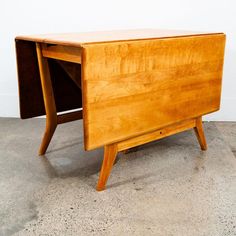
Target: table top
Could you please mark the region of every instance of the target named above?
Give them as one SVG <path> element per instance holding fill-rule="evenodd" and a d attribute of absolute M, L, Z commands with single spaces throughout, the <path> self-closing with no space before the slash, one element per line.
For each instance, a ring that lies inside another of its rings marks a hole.
<path fill-rule="evenodd" d="M 24 40 L 45 43 L 65 45 L 72 46 L 78 46 L 80 47 L 85 44 L 97 43 L 110 42 L 122 41 L 139 40 L 148 39 L 169 38 L 178 37 L 197 36 L 202 35 L 223 34 L 219 32 L 208 32 L 186 31 L 182 30 L 154 29 L 134 29 L 132 30 L 125 30 L 103 31 L 92 32 L 76 33 L 49 34 L 22 36 L 16 37 L 16 40 Z"/>

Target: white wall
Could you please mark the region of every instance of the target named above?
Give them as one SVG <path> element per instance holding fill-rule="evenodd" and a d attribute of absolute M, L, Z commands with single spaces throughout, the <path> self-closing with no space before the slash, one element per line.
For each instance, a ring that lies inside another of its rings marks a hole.
<path fill-rule="evenodd" d="M 141 28 L 159 28 L 180 29 L 208 31 L 218 31 L 227 33 L 227 43 L 224 72 L 223 87 L 221 111 L 207 116 L 206 119 L 211 120 L 232 120 L 236 121 L 236 0 L 181 0 L 177 1 L 171 0 L 85 0 L 42 0 L 38 1 L 28 0 L 0 0 L 0 116 L 8 116 L 19 117 L 17 81 L 15 57 L 14 40 L 15 35 L 42 33 L 75 32 L 101 30 Z"/>

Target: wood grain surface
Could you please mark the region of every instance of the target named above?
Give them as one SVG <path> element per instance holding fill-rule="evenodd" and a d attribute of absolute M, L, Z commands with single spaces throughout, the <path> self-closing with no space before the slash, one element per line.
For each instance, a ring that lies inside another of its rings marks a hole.
<path fill-rule="evenodd" d="M 24 40 L 43 43 L 63 45 L 70 46 L 74 46 L 81 47 L 85 44 L 97 43 L 108 42 L 117 42 L 133 40 L 141 40 L 148 39 L 176 37 L 181 37 L 195 35 L 200 35 L 219 34 L 215 32 L 203 32 L 193 31 L 179 30 L 157 29 L 133 29 L 131 30 L 122 30 L 102 31 L 92 32 L 70 33 L 48 34 L 30 35 L 20 36 L 16 37 L 16 40 Z"/>
<path fill-rule="evenodd" d="M 218 110 L 220 105 L 222 71 L 224 55 L 225 34 L 212 34 L 214 35 L 195 36 L 172 38 L 106 43 L 88 44 L 83 46 L 82 55 L 82 75 L 83 109 L 85 144 L 85 149 L 90 150 L 105 145 L 110 144 L 156 130 L 180 121 L 197 117 Z"/>

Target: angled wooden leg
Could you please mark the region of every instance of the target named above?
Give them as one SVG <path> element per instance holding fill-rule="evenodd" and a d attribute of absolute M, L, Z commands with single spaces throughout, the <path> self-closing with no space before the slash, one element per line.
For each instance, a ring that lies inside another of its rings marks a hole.
<path fill-rule="evenodd" d="M 106 145 L 104 148 L 104 157 L 101 170 L 100 173 L 99 179 L 97 185 L 97 191 L 101 191 L 105 189 L 105 186 L 111 171 L 113 165 L 116 158 L 117 152 L 118 152 L 117 145 L 118 144 L 112 144 L 110 145 Z"/>
<path fill-rule="evenodd" d="M 195 135 L 196 133 L 197 138 L 202 150 L 207 150 L 207 145 L 205 137 L 203 128 L 202 123 L 202 117 L 198 117 L 197 119 L 196 117 L 196 127 L 194 127 Z"/>
<path fill-rule="evenodd" d="M 44 134 L 39 150 L 38 154 L 40 155 L 44 155 L 45 154 L 51 140 L 55 130 L 57 126 L 55 122 L 54 124 L 50 119 L 50 118 L 47 117 L 46 120 L 46 126 Z"/>
<path fill-rule="evenodd" d="M 38 61 L 40 76 L 42 88 L 44 102 L 46 114 L 46 126 L 45 131 L 41 145 L 39 151 L 39 155 L 41 155 L 45 154 L 45 153 L 57 126 L 57 113 L 56 108 L 53 91 L 47 59 L 43 57 L 42 52 L 41 45 L 38 43 L 36 43 L 36 46 Z"/>

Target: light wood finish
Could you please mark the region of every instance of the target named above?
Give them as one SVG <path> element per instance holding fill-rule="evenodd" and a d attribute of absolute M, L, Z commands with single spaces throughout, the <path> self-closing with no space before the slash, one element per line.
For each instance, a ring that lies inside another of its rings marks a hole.
<path fill-rule="evenodd" d="M 84 46 L 82 56 L 83 100 L 85 135 L 85 149 L 89 150 L 112 143 L 118 142 L 122 140 L 144 134 L 193 117 L 197 117 L 218 110 L 220 105 L 221 83 L 224 52 L 225 34 L 218 35 L 148 40 L 128 42 L 91 44 Z"/>
<path fill-rule="evenodd" d="M 149 142 L 159 139 L 178 133 L 195 127 L 196 125 L 196 119 L 194 118 L 195 119 L 191 119 L 184 121 L 182 121 L 173 125 L 168 126 L 146 134 L 140 135 L 136 137 L 131 138 L 123 141 L 118 142 L 118 151 L 121 151 L 126 150 L 130 148 L 138 146 Z"/>
<path fill-rule="evenodd" d="M 116 144 L 112 144 L 110 145 L 106 145 L 104 148 L 104 157 L 100 174 L 96 189 L 99 191 L 104 190 L 107 181 L 113 165 L 116 158 L 117 152 L 117 146 Z"/>
<path fill-rule="evenodd" d="M 156 29 L 134 29 L 132 30 L 124 30 L 102 31 L 94 32 L 72 33 L 46 34 L 38 35 L 20 36 L 16 37 L 16 40 L 24 40 L 43 43 L 63 45 L 67 46 L 71 46 L 82 47 L 87 44 L 109 42 L 118 42 L 140 40 L 153 39 L 186 37 L 193 35 L 196 36 L 203 35 L 207 35 L 220 34 L 216 32 L 206 32 L 190 31 L 178 30 Z"/>
<path fill-rule="evenodd" d="M 59 45 L 50 45 L 44 44 L 44 46 L 42 49 L 42 51 L 43 57 L 56 59 L 65 61 L 77 63 L 81 63 L 81 48 L 75 47 L 67 47 Z"/>
<path fill-rule="evenodd" d="M 199 143 L 202 150 L 207 150 L 207 145 L 205 137 L 203 128 L 202 123 L 202 117 L 200 117 L 196 119 L 196 125 L 194 129 L 195 133 Z"/>
<path fill-rule="evenodd" d="M 43 51 L 48 51 L 45 49 L 47 45 L 36 43 L 36 47 L 39 69 L 40 76 L 41 82 L 43 95 L 44 103 L 46 114 L 46 126 L 44 134 L 39 151 L 39 155 L 43 155 L 45 154 L 49 144 L 55 131 L 58 124 L 60 124 L 77 120 L 82 119 L 82 111 L 69 112 L 69 113 L 58 115 L 57 114 L 56 106 L 53 91 L 50 74 L 47 58 L 43 56 Z M 67 55 L 67 50 L 65 50 L 65 57 L 68 58 Z"/>
<path fill-rule="evenodd" d="M 46 112 L 46 126 L 42 142 L 39 151 L 39 155 L 44 155 L 50 142 L 53 135 L 57 126 L 57 117 L 55 101 L 52 87 L 49 69 L 47 59 L 43 57 L 42 52 L 41 45 L 37 43 L 36 46 L 40 76 L 43 94 L 44 103 Z"/>
<path fill-rule="evenodd" d="M 44 154 L 50 141 L 57 124 L 63 123 L 83 118 L 84 126 L 84 138 L 85 150 L 90 150 L 104 145 L 104 158 L 97 186 L 98 192 L 104 189 L 118 152 L 127 150 L 133 147 L 193 128 L 202 150 L 206 150 L 207 146 L 202 124 L 202 115 L 219 110 L 220 104 L 222 74 L 224 55 L 225 35 L 221 33 L 201 33 L 174 31 L 150 30 L 135 30 L 133 31 L 123 31 L 96 33 L 53 35 L 17 37 L 17 40 L 26 40 L 36 42 L 38 61 L 47 120 L 45 133 L 39 153 Z M 57 59 L 63 69 L 82 91 L 83 111 L 57 115 L 48 65 L 47 58 Z M 81 67 L 72 68 L 67 62 L 81 63 Z M 80 68 L 82 68 L 82 81 L 78 81 Z"/>

